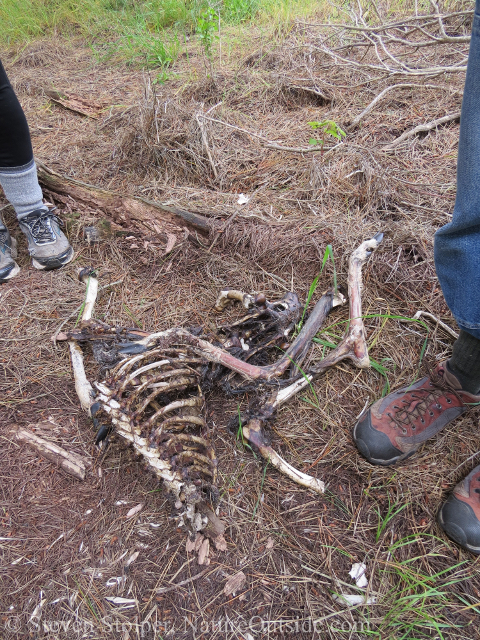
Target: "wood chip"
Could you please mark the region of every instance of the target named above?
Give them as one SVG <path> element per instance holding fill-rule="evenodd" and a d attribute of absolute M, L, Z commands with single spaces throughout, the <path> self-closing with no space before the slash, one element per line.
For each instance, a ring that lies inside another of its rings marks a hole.
<path fill-rule="evenodd" d="M 143 508 L 144 507 L 144 503 L 141 503 L 137 505 L 129 510 L 125 517 L 127 519 L 132 517 L 139 513 Z"/>
<path fill-rule="evenodd" d="M 223 592 L 226 596 L 235 595 L 238 591 L 242 589 L 246 581 L 246 577 L 242 570 L 236 574 L 228 579 L 224 587 Z"/>
<path fill-rule="evenodd" d="M 198 564 L 201 565 L 205 565 L 209 564 L 208 553 L 209 555 L 209 539 L 205 538 L 199 550 L 198 557 Z"/>
<path fill-rule="evenodd" d="M 223 535 L 217 535 L 213 540 L 214 545 L 217 550 L 220 551 L 226 551 L 227 549 L 227 543 Z"/>
<path fill-rule="evenodd" d="M 202 534 L 198 533 L 196 535 L 195 541 L 195 545 L 194 550 L 198 552 L 203 542 L 204 538 L 204 537 Z"/>
<path fill-rule="evenodd" d="M 67 109 L 85 116 L 95 119 L 99 118 L 103 109 L 107 106 L 106 103 L 97 103 L 91 100 L 88 100 L 78 95 L 72 93 L 68 94 L 53 90 L 46 90 L 45 93 L 54 103 L 62 106 Z"/>
<path fill-rule="evenodd" d="M 185 549 L 187 553 L 190 553 L 194 551 L 195 549 L 196 544 L 196 540 L 194 539 L 187 538 L 186 545 Z"/>
<path fill-rule="evenodd" d="M 169 233 L 167 233 L 167 244 L 164 253 L 166 255 L 170 253 L 173 249 L 175 245 L 177 240 L 176 235 Z"/>

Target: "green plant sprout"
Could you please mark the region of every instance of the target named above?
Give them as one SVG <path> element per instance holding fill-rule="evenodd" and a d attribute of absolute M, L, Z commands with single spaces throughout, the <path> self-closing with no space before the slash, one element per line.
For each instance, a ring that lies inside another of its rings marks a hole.
<path fill-rule="evenodd" d="M 346 137 L 346 133 L 342 130 L 336 122 L 332 120 L 325 120 L 323 121 L 312 121 L 307 124 L 315 130 L 320 130 L 321 138 L 309 138 L 309 145 L 320 145 L 320 150 L 322 156 L 326 137 L 330 136 L 341 142 L 342 137 Z"/>
<path fill-rule="evenodd" d="M 312 282 L 308 293 L 307 298 L 297 330 L 297 334 L 302 327 L 306 311 L 316 290 L 321 273 L 322 273 L 326 263 L 330 259 L 333 265 L 333 270 L 334 288 L 335 296 L 337 293 L 337 276 L 335 264 L 334 260 L 333 249 L 331 245 L 327 245 L 323 256 L 321 268 L 318 274 Z"/>
<path fill-rule="evenodd" d="M 212 7 L 208 7 L 202 11 L 198 17 L 197 22 L 197 31 L 199 38 L 204 50 L 205 56 L 211 64 L 212 62 L 212 47 L 214 40 L 220 37 L 215 33 L 219 31 L 218 20 L 218 15 Z"/>

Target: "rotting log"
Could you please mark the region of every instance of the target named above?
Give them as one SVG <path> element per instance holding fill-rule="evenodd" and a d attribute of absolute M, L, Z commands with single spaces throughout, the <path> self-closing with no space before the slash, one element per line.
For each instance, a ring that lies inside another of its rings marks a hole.
<path fill-rule="evenodd" d="M 187 228 L 205 235 L 209 234 L 213 226 L 208 219 L 201 215 L 174 207 L 168 206 L 136 196 L 129 196 L 94 186 L 57 173 L 36 159 L 39 182 L 44 187 L 55 193 L 65 196 L 70 196 L 74 200 L 95 209 L 101 210 L 105 216 L 120 226 L 131 226 L 133 222 L 139 224 L 151 232 L 162 233 L 166 231 L 165 227 Z"/>

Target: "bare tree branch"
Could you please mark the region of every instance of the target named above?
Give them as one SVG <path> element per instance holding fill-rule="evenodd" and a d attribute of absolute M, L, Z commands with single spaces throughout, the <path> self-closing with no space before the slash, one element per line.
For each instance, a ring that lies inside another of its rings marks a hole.
<path fill-rule="evenodd" d="M 418 134 L 418 133 L 427 132 L 443 124 L 460 119 L 461 112 L 459 111 L 452 114 L 447 115 L 425 124 L 419 125 L 413 129 L 405 132 L 400 136 L 382 148 L 385 151 L 393 150 L 406 140 Z"/>
<path fill-rule="evenodd" d="M 435 89 L 448 91 L 452 91 L 448 86 L 425 84 L 403 83 L 398 83 L 400 84 L 391 85 L 382 90 L 366 108 L 352 121 L 348 128 L 353 130 L 362 121 L 364 117 L 370 113 L 373 109 L 382 99 L 387 93 L 394 89 L 407 88 L 420 88 Z"/>

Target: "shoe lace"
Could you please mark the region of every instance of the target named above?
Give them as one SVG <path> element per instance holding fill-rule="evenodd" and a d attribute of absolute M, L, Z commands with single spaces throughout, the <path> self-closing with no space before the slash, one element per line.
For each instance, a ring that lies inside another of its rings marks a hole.
<path fill-rule="evenodd" d="M 447 383 L 443 375 L 443 369 L 437 371 L 429 370 L 430 385 L 430 389 L 416 389 L 408 394 L 408 399 L 402 399 L 399 403 L 400 406 L 394 405 L 395 412 L 387 414 L 393 422 L 395 428 L 400 428 L 405 434 L 408 426 L 413 431 L 416 429 L 418 421 L 423 424 L 425 423 L 424 417 L 429 407 L 435 401 L 438 409 L 442 408 L 438 400 L 447 393 L 455 395 L 463 405 L 464 402 L 457 390 Z M 451 403 L 451 401 L 448 397 L 446 402 Z M 410 408 L 413 403 L 416 403 L 414 407 Z"/>
<path fill-rule="evenodd" d="M 0 252 L 1 250 L 4 254 L 8 248 L 9 250 L 8 239 L 8 233 L 5 229 L 0 229 Z"/>
<path fill-rule="evenodd" d="M 31 218 L 27 217 L 21 221 L 28 226 L 33 238 L 36 243 L 44 243 L 54 241 L 56 237 L 51 225 L 52 221 L 56 222 L 60 226 L 64 226 L 63 222 L 52 212 L 56 209 L 51 209 L 46 211 L 42 211 L 39 215 L 32 216 Z"/>

